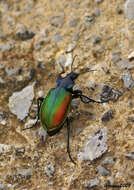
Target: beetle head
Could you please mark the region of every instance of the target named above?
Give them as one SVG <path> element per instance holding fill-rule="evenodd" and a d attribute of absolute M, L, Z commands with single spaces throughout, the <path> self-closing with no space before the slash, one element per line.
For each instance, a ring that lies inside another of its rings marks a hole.
<path fill-rule="evenodd" d="M 73 80 L 74 82 L 75 78 L 76 80 L 79 75 L 78 73 L 72 72 L 68 74 L 67 77 L 68 77 L 72 80 Z"/>

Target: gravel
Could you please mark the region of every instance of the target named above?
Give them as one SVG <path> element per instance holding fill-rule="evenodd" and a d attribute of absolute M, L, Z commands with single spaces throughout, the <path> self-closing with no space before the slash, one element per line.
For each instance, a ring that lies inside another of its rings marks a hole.
<path fill-rule="evenodd" d="M 30 107 L 33 99 L 34 97 L 34 82 L 33 84 L 26 87 L 20 91 L 19 92 L 15 92 L 9 97 L 9 101 L 8 105 L 11 112 L 16 115 L 18 119 L 22 120 L 25 119 L 29 112 Z"/>
<path fill-rule="evenodd" d="M 83 160 L 90 160 L 92 161 L 102 156 L 108 149 L 106 142 L 107 142 L 107 128 L 105 128 L 107 127 L 103 128 L 97 131 L 94 135 L 89 137 L 86 143 L 83 148 L 78 154 L 78 159 Z"/>
<path fill-rule="evenodd" d="M 125 14 L 128 19 L 134 19 L 134 0 L 127 0 L 124 6 Z"/>
<path fill-rule="evenodd" d="M 117 99 L 123 94 L 121 92 L 115 89 L 108 85 L 104 85 L 100 94 L 100 99 L 101 101 L 105 101 L 106 102 L 110 100 L 115 101 L 119 100 Z"/>
<path fill-rule="evenodd" d="M 122 73 L 121 79 L 123 80 L 124 84 L 125 87 L 129 90 L 131 90 L 132 89 L 134 85 L 134 81 L 130 72 L 129 72 L 126 71 Z"/>

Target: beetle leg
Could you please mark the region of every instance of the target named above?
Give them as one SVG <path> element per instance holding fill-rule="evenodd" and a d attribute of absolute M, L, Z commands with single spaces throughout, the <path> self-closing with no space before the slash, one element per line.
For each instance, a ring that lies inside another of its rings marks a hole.
<path fill-rule="evenodd" d="M 80 90 L 75 90 L 73 91 L 72 89 L 71 93 L 73 94 L 72 98 L 74 99 L 75 98 L 79 98 L 80 96 L 81 94 L 82 96 L 82 91 Z"/>
<path fill-rule="evenodd" d="M 72 158 L 70 152 L 69 144 L 70 130 L 70 123 L 68 118 L 68 116 L 66 120 L 67 124 L 67 152 L 70 159 L 72 163 L 77 164 L 75 162 Z"/>
<path fill-rule="evenodd" d="M 30 129 L 35 127 L 39 119 L 39 115 L 40 107 L 44 99 L 44 98 L 41 97 L 37 99 L 38 112 L 38 116 L 35 124 L 34 123 L 31 127 L 23 129 L 23 130 Z"/>
<path fill-rule="evenodd" d="M 73 94 L 72 98 L 74 99 L 75 98 L 79 98 L 80 96 L 81 101 L 84 103 L 94 102 L 97 103 L 104 103 L 104 101 L 97 101 L 84 95 L 83 95 L 81 90 L 75 90 L 70 92 Z"/>
<path fill-rule="evenodd" d="M 79 96 L 82 102 L 85 103 L 93 102 L 98 103 L 104 103 L 104 101 L 97 101 L 93 99 L 81 94 L 80 96 Z"/>

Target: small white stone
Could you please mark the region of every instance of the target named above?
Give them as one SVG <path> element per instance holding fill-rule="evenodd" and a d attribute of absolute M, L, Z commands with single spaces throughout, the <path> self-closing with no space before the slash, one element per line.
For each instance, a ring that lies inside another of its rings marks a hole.
<path fill-rule="evenodd" d="M 11 146 L 9 145 L 4 144 L 0 144 L 0 154 L 3 153 L 7 153 L 11 151 Z"/>
<path fill-rule="evenodd" d="M 73 58 L 72 57 L 72 53 L 67 53 L 66 61 L 64 65 L 66 66 L 64 67 L 66 67 L 72 64 Z"/>
<path fill-rule="evenodd" d="M 128 19 L 134 19 L 134 0 L 127 0 L 124 6 L 125 10 L 125 14 Z"/>
<path fill-rule="evenodd" d="M 91 160 L 91 161 L 100 157 L 106 152 L 108 148 L 107 147 L 106 140 L 107 142 L 107 129 L 105 126 L 104 128 L 97 131 L 94 135 L 89 137 L 85 145 L 82 150 L 78 153 L 78 159 L 81 160 Z"/>
<path fill-rule="evenodd" d="M 44 95 L 44 93 L 41 89 L 38 93 L 38 97 L 43 97 Z"/>
<path fill-rule="evenodd" d="M 134 59 L 134 51 L 130 53 L 128 57 L 129 60 Z"/>
<path fill-rule="evenodd" d="M 9 96 L 9 101 L 8 105 L 11 112 L 16 115 L 18 119 L 22 120 L 28 115 L 30 106 L 31 106 L 32 101 L 34 97 L 34 88 L 33 88 L 35 83 L 34 83 L 31 85 L 26 87 L 22 90 L 18 92 L 13 93 L 13 94 L 10 98 Z"/>

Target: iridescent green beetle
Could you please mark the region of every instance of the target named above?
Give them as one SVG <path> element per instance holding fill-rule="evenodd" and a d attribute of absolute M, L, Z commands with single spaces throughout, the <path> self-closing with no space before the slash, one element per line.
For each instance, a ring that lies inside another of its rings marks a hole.
<path fill-rule="evenodd" d="M 63 78 L 61 75 L 64 71 L 59 75 L 56 81 L 57 86 L 54 88 L 50 89 L 50 90 L 45 98 L 38 98 L 37 103 L 38 101 L 38 117 L 37 121 L 39 119 L 43 127 L 47 132 L 49 136 L 55 135 L 63 126 L 66 121 L 67 125 L 67 151 L 70 159 L 75 165 L 75 163 L 71 156 L 69 146 L 70 127 L 70 123 L 68 118 L 68 114 L 70 110 L 72 99 L 76 98 L 80 98 L 83 103 L 95 102 L 98 103 L 102 103 L 104 102 L 96 101 L 82 94 L 82 91 L 78 90 L 73 90 L 73 86 L 76 84 L 74 82 L 81 73 L 79 74 L 72 71 L 72 67 L 71 66 L 71 71 L 67 76 Z M 30 127 L 33 128 L 33 127 L 34 126 Z M 74 58 L 73 61 L 74 63 Z"/>

